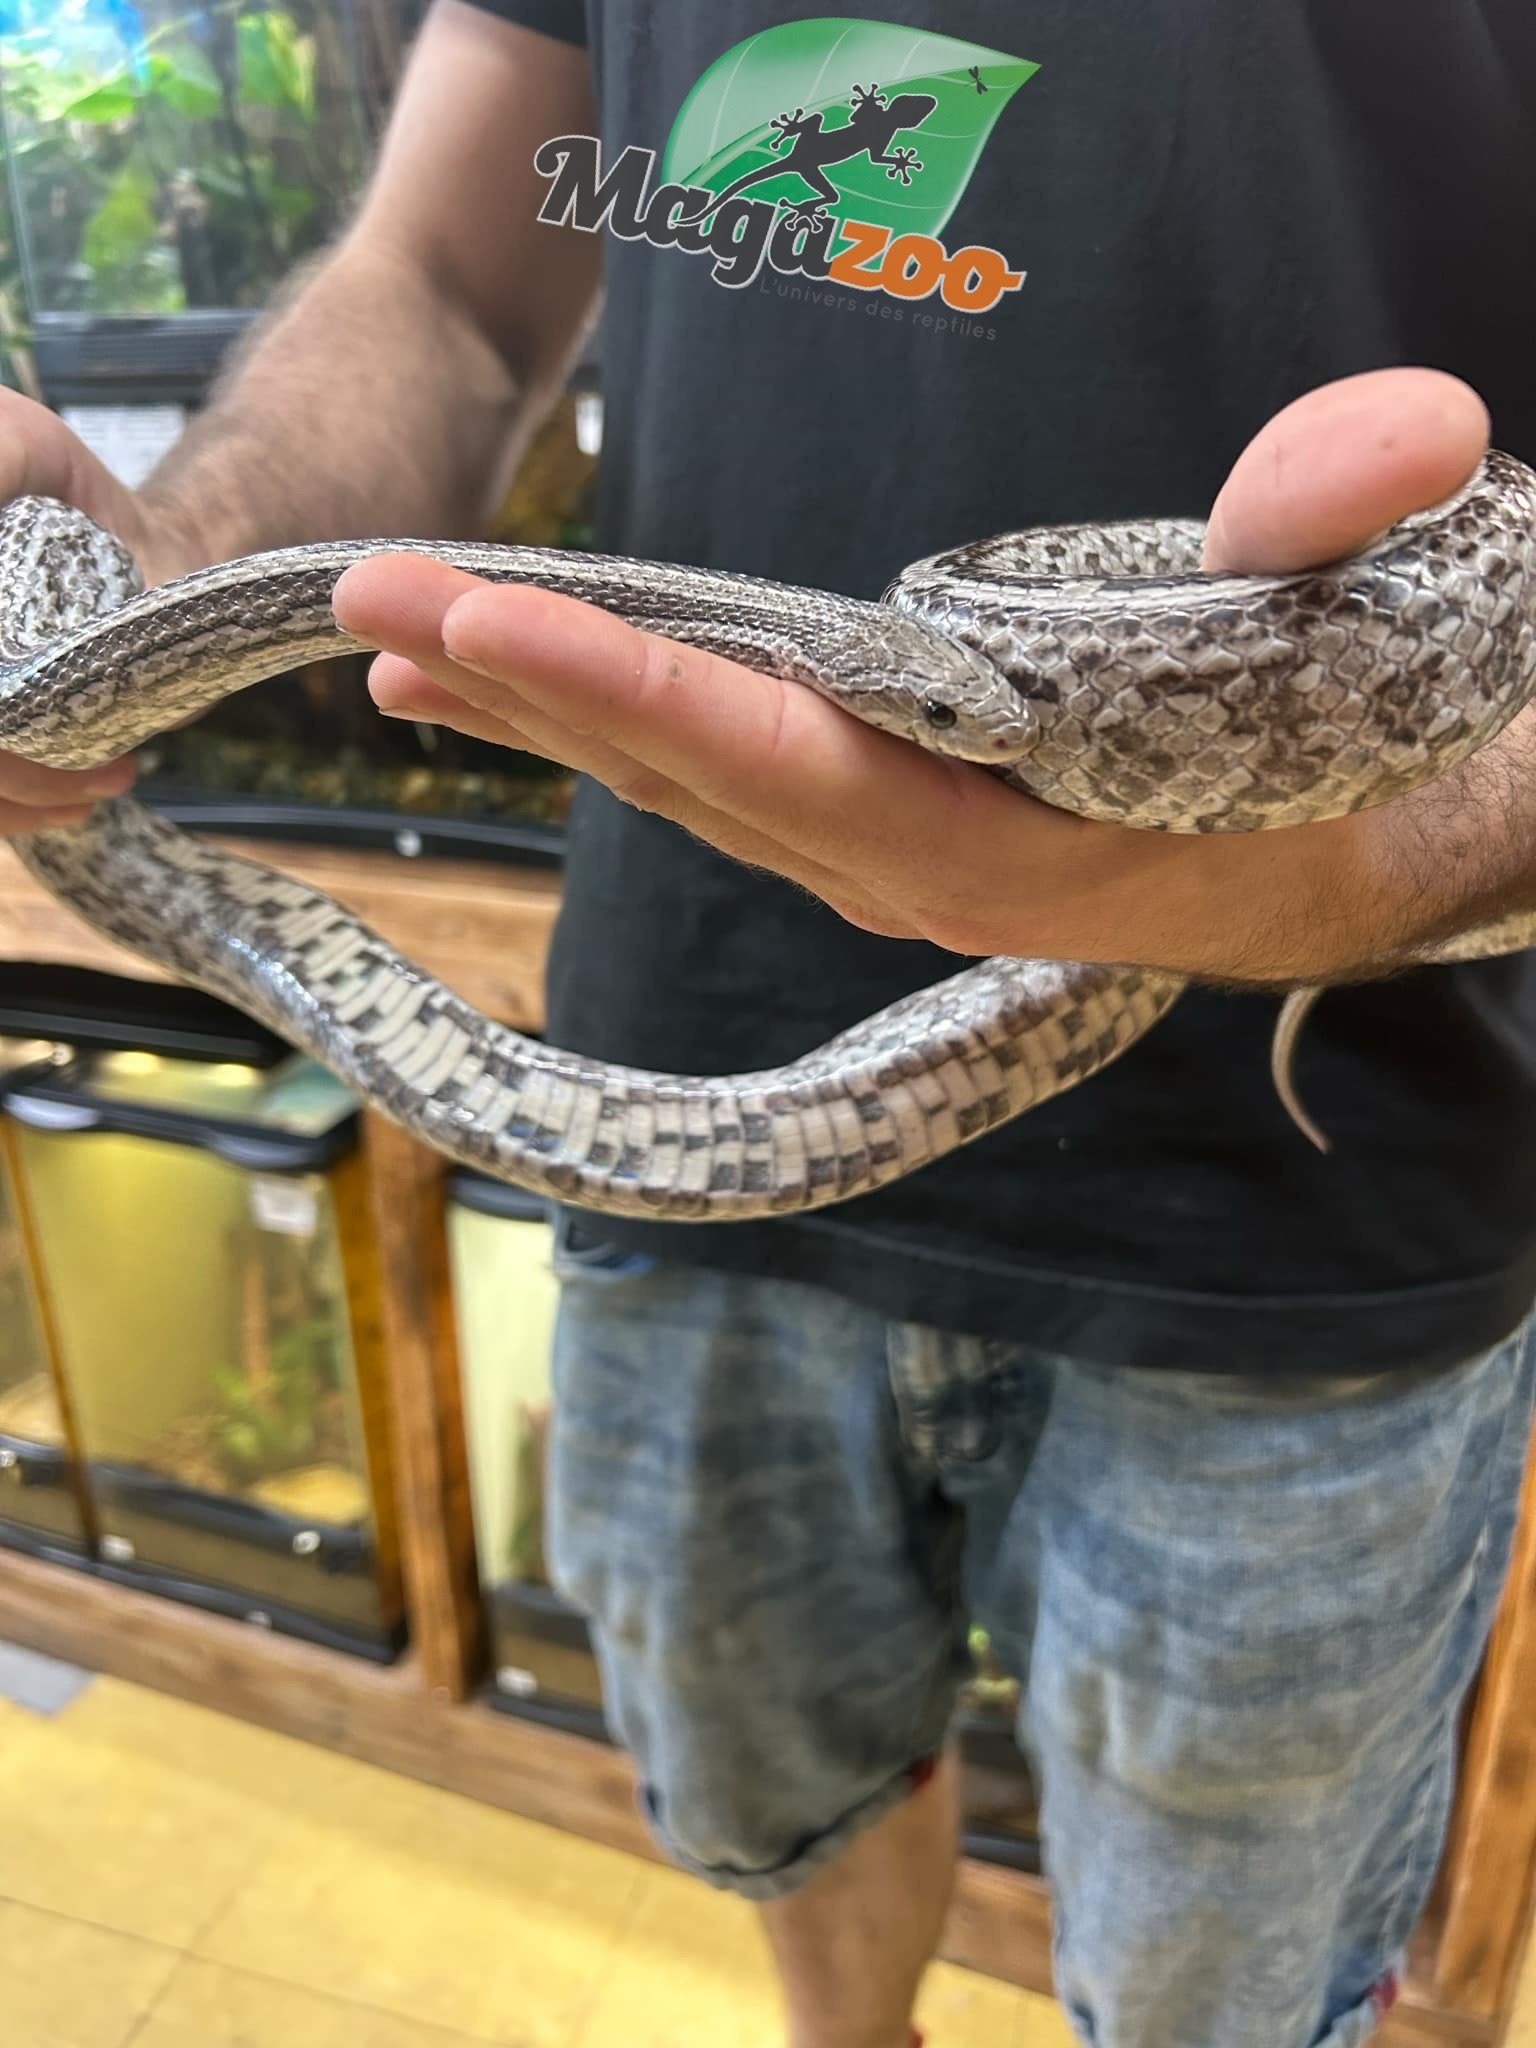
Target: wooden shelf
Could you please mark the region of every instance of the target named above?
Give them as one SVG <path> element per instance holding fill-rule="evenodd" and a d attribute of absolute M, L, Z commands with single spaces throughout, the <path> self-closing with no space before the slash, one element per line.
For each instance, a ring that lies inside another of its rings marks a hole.
<path fill-rule="evenodd" d="M 367 1117 L 360 1199 L 371 1205 L 376 1263 L 355 1285 L 375 1297 L 387 1367 L 387 1422 L 412 1653 L 387 1670 L 14 1553 L 0 1552 L 0 1637 L 228 1712 L 645 1857 L 656 1853 L 638 1815 L 629 1765 L 611 1748 L 490 1710 L 477 1696 L 485 1677 L 483 1609 L 478 1585 L 446 1250 L 443 1165 L 381 1119 Z M 1466 1728 L 1465 1767 L 1437 1898 L 1416 1937 L 1407 1995 L 1376 2038 L 1388 2048 L 1489 2047 L 1499 2039 L 1531 1920 L 1536 1823 L 1536 1475 L 1529 1479 L 1513 1569 Z M 558 901 L 557 877 L 503 865 L 406 860 L 394 855 L 224 842 L 331 893 L 480 1008 L 524 1030 L 541 1027 L 543 962 Z M 943 1946 L 949 1958 L 1040 1991 L 1050 1989 L 1050 1898 L 1038 1878 L 970 1861 L 962 1871 Z M 146 975 L 152 970 L 98 939 L 58 906 L 0 846 L 0 956 Z"/>

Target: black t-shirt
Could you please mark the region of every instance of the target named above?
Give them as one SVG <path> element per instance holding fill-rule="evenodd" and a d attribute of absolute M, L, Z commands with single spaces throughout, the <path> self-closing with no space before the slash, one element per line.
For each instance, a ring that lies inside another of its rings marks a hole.
<path fill-rule="evenodd" d="M 599 86 L 602 157 L 550 154 L 547 212 L 601 203 L 577 188 L 616 171 L 604 240 L 607 425 L 600 483 L 600 546 L 876 597 L 899 567 L 942 546 L 1039 523 L 1143 514 L 1204 514 L 1235 456 L 1268 416 L 1313 385 L 1370 367 L 1417 362 L 1456 371 L 1486 397 L 1499 446 L 1536 461 L 1536 30 L 1529 0 L 1243 0 L 882 1 L 877 19 L 787 22 L 760 0 L 681 8 L 495 0 L 498 13 L 590 46 Z M 604 1239 L 682 1260 L 814 1280 L 898 1317 L 1027 1341 L 1087 1360 L 1213 1370 L 1353 1372 L 1455 1360 L 1504 1336 L 1536 1297 L 1536 959 L 1520 956 L 1328 993 L 1308 1025 L 1299 1060 L 1305 1098 L 1336 1144 L 1325 1159 L 1291 1127 L 1268 1081 L 1273 998 L 1197 991 L 1107 1073 L 899 1184 L 808 1217 L 710 1227 L 597 1219 Z M 550 1038 L 587 1054 L 672 1071 L 725 1073 L 787 1059 L 960 962 L 936 949 L 864 936 L 812 901 L 585 785 L 577 801 L 550 981 Z M 737 195 L 726 254 L 667 245 L 664 202 L 637 236 L 638 207 L 665 179 L 717 191 L 779 159 L 786 168 Z M 834 276 L 795 271 L 829 185 Z"/>

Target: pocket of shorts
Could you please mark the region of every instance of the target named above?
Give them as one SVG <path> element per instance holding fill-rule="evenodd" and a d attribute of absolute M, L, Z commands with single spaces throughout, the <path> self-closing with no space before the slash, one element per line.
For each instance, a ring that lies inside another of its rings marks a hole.
<path fill-rule="evenodd" d="M 653 1273 L 659 1263 L 655 1256 L 615 1246 L 602 1235 L 601 1223 L 580 1213 L 557 1209 L 554 1221 L 551 1263 L 555 1277 L 563 1285 L 578 1281 L 611 1282 Z"/>

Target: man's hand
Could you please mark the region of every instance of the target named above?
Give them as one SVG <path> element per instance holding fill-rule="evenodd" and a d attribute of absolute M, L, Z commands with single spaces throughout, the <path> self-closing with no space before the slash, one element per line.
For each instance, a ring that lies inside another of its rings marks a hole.
<path fill-rule="evenodd" d="M 1351 818 L 1255 834 L 1163 835 L 1083 820 L 1040 804 L 974 767 L 944 760 L 861 724 L 813 693 L 644 633 L 578 602 L 529 589 L 497 587 L 421 559 L 386 558 L 350 570 L 335 594 L 341 622 L 383 649 L 370 685 L 380 709 L 535 752 L 596 776 L 629 803 L 672 819 L 732 855 L 801 883 L 859 926 L 894 936 L 922 938 L 962 954 L 996 953 L 1157 965 L 1212 980 L 1275 984 L 1346 978 L 1409 958 L 1422 940 L 1508 908 L 1536 875 L 1536 773 L 1523 773 L 1536 744 L 1528 716 L 1459 772 L 1405 800 Z M 1487 414 L 1467 386 L 1433 371 L 1378 372 L 1317 390 L 1270 422 L 1238 461 L 1211 514 L 1208 567 L 1246 572 L 1293 570 L 1348 554 L 1409 512 L 1440 502 L 1469 476 L 1488 444 Z"/>
<path fill-rule="evenodd" d="M 139 497 L 122 485 L 52 412 L 16 394 L 0 390 L 0 505 L 22 495 L 41 495 L 70 503 L 125 541 L 150 581 L 163 580 L 185 566 L 177 539 L 165 526 L 153 523 Z M 126 760 L 79 772 L 46 768 L 0 753 L 0 837 L 83 821 L 96 800 L 124 792 L 134 780 L 133 764 Z"/>

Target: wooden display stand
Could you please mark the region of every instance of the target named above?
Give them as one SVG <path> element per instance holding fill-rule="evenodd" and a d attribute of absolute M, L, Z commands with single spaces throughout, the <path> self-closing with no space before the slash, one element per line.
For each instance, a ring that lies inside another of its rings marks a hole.
<path fill-rule="evenodd" d="M 372 1304 L 354 1298 L 354 1312 L 379 1318 L 387 1373 L 392 1455 L 411 1651 L 388 1670 L 20 1556 L 0 1551 L 0 1637 L 220 1709 L 645 1856 L 656 1854 L 637 1814 L 628 1764 L 606 1747 L 494 1712 L 475 1697 L 485 1680 L 484 1642 L 448 1269 L 442 1162 L 378 1118 L 368 1119 L 365 1156 L 377 1251 Z M 1415 1942 L 1407 1993 L 1378 2038 L 1390 2048 L 1435 2042 L 1493 2044 L 1500 2040 L 1530 1923 L 1536 1863 L 1536 1477 L 1529 1477 L 1512 1572 L 1465 1730 L 1462 1780 L 1441 1879 Z M 480 1007 L 516 1026 L 538 1028 L 544 961 L 559 885 L 548 873 L 348 852 L 239 847 L 329 891 Z M 949 1958 L 1037 1990 L 1050 1990 L 1048 1893 L 1041 1880 L 978 1862 L 964 1864 L 944 1944 Z M 145 966 L 99 940 L 37 888 L 8 850 L 0 849 L 0 956 L 146 974 Z"/>

